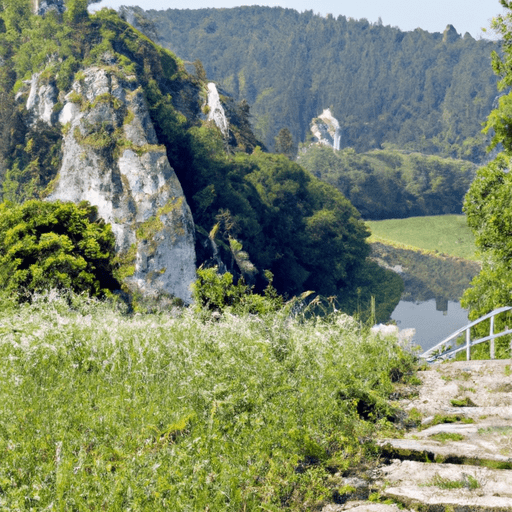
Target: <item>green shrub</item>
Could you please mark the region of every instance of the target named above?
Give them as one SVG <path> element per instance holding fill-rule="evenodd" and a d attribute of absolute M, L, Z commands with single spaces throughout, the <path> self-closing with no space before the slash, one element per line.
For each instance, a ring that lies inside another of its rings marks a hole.
<path fill-rule="evenodd" d="M 115 239 L 110 227 L 97 217 L 97 209 L 85 201 L 79 204 L 30 200 L 19 206 L 9 202 L 0 204 L 0 287 L 18 295 L 18 299 L 25 300 L 33 293 L 55 288 L 72 290 L 76 292 L 86 291 L 92 295 L 100 295 L 119 286 L 113 274 L 114 268 L 112 261 L 115 254 Z"/>
<path fill-rule="evenodd" d="M 197 272 L 198 279 L 192 286 L 194 301 L 198 310 L 202 310 L 222 312 L 229 309 L 234 313 L 247 313 L 262 314 L 278 310 L 283 304 L 282 299 L 276 292 L 272 285 L 272 273 L 266 273 L 269 282 L 264 295 L 253 293 L 252 289 L 241 278 L 237 284 L 233 283 L 233 276 L 229 271 L 219 275 L 217 267 L 204 269 L 200 268 Z"/>

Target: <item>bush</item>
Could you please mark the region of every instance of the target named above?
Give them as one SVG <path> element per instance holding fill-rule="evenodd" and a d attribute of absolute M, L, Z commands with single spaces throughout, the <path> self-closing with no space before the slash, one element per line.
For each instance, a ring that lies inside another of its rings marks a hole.
<path fill-rule="evenodd" d="M 79 293 L 84 291 L 94 296 L 104 295 L 106 291 L 119 288 L 119 284 L 115 278 L 112 260 L 115 254 L 115 239 L 110 227 L 97 217 L 97 209 L 85 201 L 78 204 L 32 200 L 20 205 L 7 202 L 0 204 L 0 287 L 16 294 L 19 300 L 27 300 L 33 292 L 39 292 L 53 288 L 72 290 Z"/>
<path fill-rule="evenodd" d="M 219 275 L 217 267 L 204 269 L 200 267 L 197 271 L 198 278 L 192 286 L 194 301 L 198 310 L 205 310 L 222 312 L 228 309 L 235 313 L 245 313 L 262 314 L 277 311 L 283 304 L 282 299 L 272 286 L 272 275 L 269 271 L 265 274 L 269 282 L 264 295 L 254 294 L 252 288 L 245 283 L 242 278 L 234 285 L 233 276 L 229 271 Z"/>

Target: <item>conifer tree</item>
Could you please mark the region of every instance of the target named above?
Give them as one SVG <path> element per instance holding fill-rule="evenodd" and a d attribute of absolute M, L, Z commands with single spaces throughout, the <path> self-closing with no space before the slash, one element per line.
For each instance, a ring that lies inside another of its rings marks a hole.
<path fill-rule="evenodd" d="M 288 128 L 282 128 L 279 132 L 275 139 L 275 147 L 274 149 L 275 153 L 282 154 L 286 156 L 290 159 L 294 159 L 296 155 L 297 151 L 293 141 L 293 136 Z"/>

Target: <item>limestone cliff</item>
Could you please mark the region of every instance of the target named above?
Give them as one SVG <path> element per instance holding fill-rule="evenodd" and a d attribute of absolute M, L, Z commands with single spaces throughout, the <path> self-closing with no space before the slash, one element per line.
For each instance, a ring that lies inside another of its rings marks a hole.
<path fill-rule="evenodd" d="M 180 184 L 168 160 L 165 147 L 159 144 L 140 85 L 135 76 L 125 75 L 113 64 L 109 66 L 92 66 L 80 71 L 67 94 L 59 93 L 51 81 L 41 80 L 39 73 L 32 76 L 26 104 L 31 124 L 41 121 L 49 125 L 61 124 L 63 128 L 62 159 L 57 176 L 52 183 L 48 199 L 78 202 L 85 200 L 98 207 L 99 216 L 112 225 L 118 249 L 128 268 L 125 282 L 129 289 L 145 296 L 152 296 L 164 293 L 180 298 L 188 304 L 191 300 L 190 285 L 195 278 L 194 224 L 191 213 Z"/>
<path fill-rule="evenodd" d="M 208 115 L 208 119 L 214 122 L 219 129 L 225 138 L 229 135 L 229 124 L 225 114 L 225 111 L 220 100 L 220 97 L 216 85 L 213 83 L 208 83 L 208 98 L 207 102 L 209 110 Z"/>
<path fill-rule="evenodd" d="M 137 31 L 109 8 L 88 14 L 86 2 L 76 3 L 71 11 L 60 12 L 71 4 L 58 0 L 33 0 L 31 14 L 25 13 L 25 24 L 31 27 L 31 39 L 15 33 L 0 61 L 0 132 L 0 199 L 17 203 L 32 199 L 60 200 L 77 202 L 86 200 L 97 207 L 99 215 L 111 225 L 116 238 L 119 276 L 126 288 L 137 296 L 152 297 L 169 294 L 191 303 L 190 285 L 195 279 L 196 264 L 209 260 L 213 256 L 200 238 L 210 231 L 219 211 L 224 209 L 226 183 L 212 183 L 211 171 L 228 153 L 251 152 L 259 145 L 250 127 L 249 105 L 245 102 L 236 103 L 213 84 L 208 83 L 203 73 L 187 71 L 187 64 Z"/>
<path fill-rule="evenodd" d="M 311 131 L 317 142 L 326 145 L 333 147 L 333 149 L 338 150 L 340 149 L 341 137 L 341 132 L 338 120 L 334 117 L 329 109 L 325 109 L 320 116 L 312 120 L 311 127 Z"/>

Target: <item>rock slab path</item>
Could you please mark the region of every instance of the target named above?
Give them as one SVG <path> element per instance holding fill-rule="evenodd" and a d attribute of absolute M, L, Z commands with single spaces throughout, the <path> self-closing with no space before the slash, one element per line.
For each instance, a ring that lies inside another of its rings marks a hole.
<path fill-rule="evenodd" d="M 512 360 L 496 360 L 492 361 L 461 361 L 436 364 L 417 374 L 422 382 L 417 396 L 399 401 L 398 405 L 412 416 L 421 419 L 421 425 L 409 431 L 401 439 L 384 439 L 379 441 L 384 461 L 368 478 L 367 485 L 372 493 L 377 492 L 382 500 L 388 499 L 391 504 L 356 501 L 348 501 L 342 505 L 327 505 L 322 512 L 336 512 L 348 510 L 355 512 L 389 512 L 400 509 L 427 512 L 459 512 L 512 511 Z"/>

